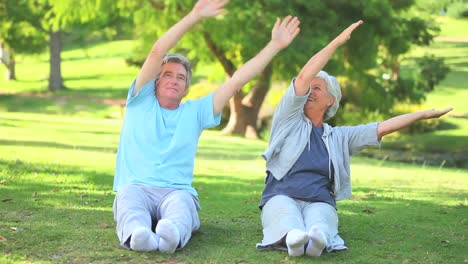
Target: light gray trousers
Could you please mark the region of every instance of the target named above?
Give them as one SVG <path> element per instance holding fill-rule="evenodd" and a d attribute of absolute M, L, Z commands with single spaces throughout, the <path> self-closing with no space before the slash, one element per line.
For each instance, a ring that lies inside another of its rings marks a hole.
<path fill-rule="evenodd" d="M 145 227 L 154 231 L 158 221 L 162 219 L 166 219 L 173 223 L 178 229 L 180 236 L 179 249 L 184 247 L 190 239 L 192 233 L 199 229 L 200 225 L 198 211 L 200 208 L 198 198 L 186 191 L 168 188 L 149 187 L 140 185 L 128 185 L 123 187 L 118 191 L 114 200 L 113 210 L 114 212 L 114 219 L 117 224 L 116 230 L 121 245 L 130 250 L 130 237 L 134 230 L 140 227 Z"/>
<path fill-rule="evenodd" d="M 291 198 L 284 195 L 276 195 L 267 202 L 263 208 L 261 216 L 263 231 L 263 238 L 262 242 L 257 244 L 257 249 L 263 250 L 268 249 L 274 249 L 287 250 L 284 240 L 287 233 L 293 229 L 298 229 L 308 233 L 312 226 L 317 226 L 325 236 L 327 241 L 326 246 L 326 251 L 341 250 L 346 249 L 344 242 L 338 235 L 338 216 L 334 207 L 326 203 L 318 202 L 307 202 Z"/>

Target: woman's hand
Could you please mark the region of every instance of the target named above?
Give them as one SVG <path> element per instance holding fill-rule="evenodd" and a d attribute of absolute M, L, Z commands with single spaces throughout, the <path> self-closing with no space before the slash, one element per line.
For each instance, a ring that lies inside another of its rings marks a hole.
<path fill-rule="evenodd" d="M 423 112 L 423 118 L 421 119 L 425 119 L 438 118 L 453 110 L 454 109 L 450 107 L 442 110 L 438 110 L 434 109 L 426 110 Z"/>
<path fill-rule="evenodd" d="M 342 31 L 342 33 L 335 38 L 334 41 L 338 46 L 340 46 L 347 42 L 350 38 L 353 31 L 362 24 L 363 24 L 363 21 L 361 20 L 358 21 L 350 25 L 349 27 Z"/>

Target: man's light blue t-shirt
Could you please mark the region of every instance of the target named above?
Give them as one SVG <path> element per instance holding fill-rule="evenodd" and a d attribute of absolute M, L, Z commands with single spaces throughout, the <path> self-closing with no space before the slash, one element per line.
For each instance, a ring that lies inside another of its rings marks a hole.
<path fill-rule="evenodd" d="M 126 111 L 118 148 L 113 190 L 117 191 L 123 186 L 130 184 L 138 184 L 146 186 L 181 189 L 188 191 L 197 196 L 196 190 L 192 187 L 194 162 L 199 138 L 203 129 L 213 127 L 220 124 L 221 114 L 214 116 L 213 111 L 213 93 L 196 100 L 190 100 L 183 103 L 175 110 L 171 110 L 161 107 L 154 93 L 154 79 L 144 85 L 136 95 L 132 97 L 135 81 L 129 89 L 126 106 Z"/>

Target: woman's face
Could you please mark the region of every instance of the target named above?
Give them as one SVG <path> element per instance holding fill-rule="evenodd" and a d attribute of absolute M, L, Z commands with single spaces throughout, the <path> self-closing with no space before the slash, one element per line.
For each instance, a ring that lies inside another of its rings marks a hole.
<path fill-rule="evenodd" d="M 312 79 L 310 86 L 311 92 L 305 105 L 304 106 L 304 111 L 306 112 L 311 110 L 315 113 L 316 112 L 323 114 L 327 111 L 328 107 L 332 105 L 335 99 L 334 97 L 329 94 L 325 80 L 318 77 Z"/>

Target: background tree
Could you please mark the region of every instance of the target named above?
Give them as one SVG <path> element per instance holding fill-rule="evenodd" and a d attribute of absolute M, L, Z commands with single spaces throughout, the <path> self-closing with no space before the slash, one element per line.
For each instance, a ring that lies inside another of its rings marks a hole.
<path fill-rule="evenodd" d="M 44 29 L 48 29 L 49 35 L 50 63 L 49 85 L 48 89 L 53 91 L 60 90 L 64 88 L 61 70 L 61 53 L 63 46 L 63 34 L 70 32 L 77 27 L 81 29 L 80 34 L 86 34 L 94 31 L 103 29 L 119 20 L 120 17 L 117 11 L 117 7 L 112 0 L 37 0 L 39 9 L 46 13 L 43 21 Z M 117 24 L 114 28 L 120 28 Z"/>
<path fill-rule="evenodd" d="M 0 24 L 1 60 L 2 64 L 6 65 L 7 70 L 5 78 L 8 80 L 16 80 L 15 63 L 15 57 L 16 53 L 32 54 L 42 52 L 47 45 L 45 34 L 32 24 L 32 23 L 39 18 L 34 14 L 26 1 L 16 1 L 0 0 Z"/>
<path fill-rule="evenodd" d="M 343 87 L 343 105 L 349 104 L 358 110 L 377 110 L 383 112 L 389 111 L 395 102 L 420 100 L 423 94 L 416 84 L 416 77 L 412 76 L 403 78 L 400 73 L 400 65 L 403 55 L 410 49 L 411 45 L 428 45 L 436 32 L 436 27 L 426 18 L 418 16 L 410 12 L 410 8 L 415 4 L 415 0 L 343 1 L 312 1 L 308 0 L 296 1 L 253 1 L 231 0 L 227 8 L 229 13 L 216 20 L 205 21 L 199 25 L 186 36 L 173 52 L 183 52 L 196 63 L 219 63 L 228 77 L 232 75 L 238 67 L 255 55 L 270 38 L 270 30 L 275 18 L 291 14 L 298 16 L 301 20 L 301 32 L 289 48 L 284 51 L 253 81 L 232 98 L 230 102 L 230 118 L 223 132 L 238 134 L 253 138 L 258 137 L 257 124 L 259 110 L 273 81 L 289 81 L 299 70 L 309 57 L 325 45 L 345 27 L 361 18 L 366 24 L 354 33 L 352 38 L 344 47 L 340 48 L 326 67 L 327 71 L 339 77 Z M 185 0 L 171 1 L 161 1 L 141 0 L 120 6 L 129 10 L 134 16 L 136 37 L 142 40 L 137 56 L 144 58 L 149 48 L 160 35 L 185 14 L 190 11 L 194 1 Z"/>
<path fill-rule="evenodd" d="M 10 75 L 14 76 L 14 53 L 41 53 L 47 46 L 49 49 L 49 62 L 50 68 L 48 82 L 48 90 L 53 91 L 64 89 L 64 85 L 61 68 L 61 52 L 63 48 L 63 38 L 65 33 L 73 31 L 76 28 L 80 28 L 79 34 L 85 34 L 95 30 L 101 29 L 115 22 L 118 15 L 116 8 L 112 1 L 108 0 L 20 0 L 16 1 L 0 0 L 0 20 L 2 24 L 0 27 L 0 38 L 4 44 L 4 49 L 10 54 L 10 60 L 13 64 L 7 65 L 10 69 Z"/>

